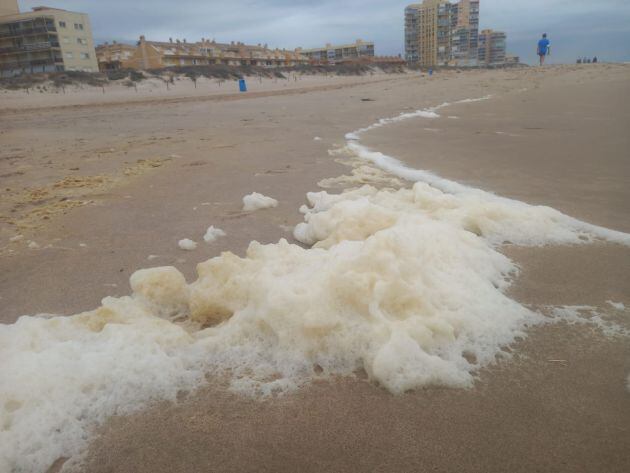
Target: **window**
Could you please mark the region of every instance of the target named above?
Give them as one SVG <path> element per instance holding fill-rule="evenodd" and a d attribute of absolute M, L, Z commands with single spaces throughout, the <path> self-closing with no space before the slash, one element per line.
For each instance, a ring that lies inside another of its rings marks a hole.
<path fill-rule="evenodd" d="M 77 38 L 77 43 L 83 45 L 87 45 L 87 40 L 84 38 Z"/>
<path fill-rule="evenodd" d="M 64 21 L 59 21 L 59 27 L 62 28 L 66 28 L 66 22 Z"/>
<path fill-rule="evenodd" d="M 80 53 L 81 60 L 82 59 L 89 59 L 90 57 L 89 53 Z"/>
<path fill-rule="evenodd" d="M 65 55 L 67 59 L 73 59 L 73 53 L 71 52 L 66 52 Z"/>
<path fill-rule="evenodd" d="M 74 26 L 75 30 L 82 30 L 84 29 L 83 24 L 77 23 L 75 23 Z"/>
<path fill-rule="evenodd" d="M 63 43 L 68 44 L 70 43 L 70 41 L 69 37 L 63 37 Z"/>

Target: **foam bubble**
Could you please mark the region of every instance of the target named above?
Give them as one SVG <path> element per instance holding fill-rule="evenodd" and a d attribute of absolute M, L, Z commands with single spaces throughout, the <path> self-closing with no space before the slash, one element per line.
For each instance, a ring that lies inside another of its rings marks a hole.
<path fill-rule="evenodd" d="M 203 238 L 205 242 L 209 244 L 212 243 L 218 239 L 218 238 L 226 236 L 226 233 L 221 229 L 213 227 L 215 226 L 210 226 L 207 230 Z"/>
<path fill-rule="evenodd" d="M 189 295 L 187 283 L 183 275 L 175 267 L 159 267 L 137 271 L 130 277 L 130 284 L 135 301 L 148 310 L 155 316 L 163 318 L 170 318 L 175 315 L 182 314 L 186 314 L 188 310 L 188 299 Z"/>
<path fill-rule="evenodd" d="M 616 302 L 609 300 L 608 299 L 607 304 L 608 304 L 615 309 L 619 311 L 623 311 L 625 310 L 625 306 L 624 304 L 620 302 Z"/>
<path fill-rule="evenodd" d="M 278 206 L 278 201 L 270 197 L 265 196 L 259 193 L 253 193 L 243 197 L 243 211 L 253 211 L 261 209 L 272 208 Z"/>
<path fill-rule="evenodd" d="M 178 244 L 179 248 L 186 251 L 192 251 L 196 249 L 198 244 L 194 241 L 190 239 L 183 239 L 178 242 Z"/>

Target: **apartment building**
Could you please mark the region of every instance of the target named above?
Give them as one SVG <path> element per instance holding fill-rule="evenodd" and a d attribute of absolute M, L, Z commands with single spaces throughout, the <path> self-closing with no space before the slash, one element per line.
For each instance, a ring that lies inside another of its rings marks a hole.
<path fill-rule="evenodd" d="M 506 36 L 504 32 L 488 29 L 479 33 L 480 7 L 480 0 L 461 0 L 455 4 L 445 0 L 424 0 L 423 3 L 408 5 L 405 10 L 405 58 L 408 63 L 425 67 L 447 66 L 462 67 L 511 65 L 518 64 L 518 58 L 506 59 Z"/>
<path fill-rule="evenodd" d="M 496 31 L 489 29 L 485 29 L 479 35 L 479 45 L 478 52 L 479 64 L 485 66 L 494 66 L 506 64 L 506 34 L 500 31 Z"/>
<path fill-rule="evenodd" d="M 17 14 L 19 13 L 19 9 L 17 0 L 0 0 L 0 17 L 4 16 Z"/>
<path fill-rule="evenodd" d="M 302 49 L 297 50 L 311 60 L 311 62 L 327 64 L 333 64 L 348 61 L 356 60 L 360 58 L 367 58 L 375 56 L 374 43 L 365 41 L 358 39 L 355 43 L 338 45 L 327 44 L 325 47 L 320 48 Z"/>
<path fill-rule="evenodd" d="M 443 0 L 424 0 L 423 3 L 408 5 L 405 10 L 405 56 L 408 63 L 415 64 L 425 67 L 433 67 L 447 65 L 451 59 L 451 39 L 453 11 L 453 6 L 450 2 Z"/>
<path fill-rule="evenodd" d="M 171 39 L 167 42 L 149 41 L 142 35 L 135 46 L 116 43 L 99 45 L 97 51 L 99 66 L 101 70 L 130 69 L 147 70 L 181 66 L 198 66 L 218 64 L 237 66 L 249 65 L 253 66 L 270 67 L 292 66 L 308 63 L 308 58 L 297 51 L 270 49 L 265 45 L 247 45 L 241 42 L 221 43 L 204 38 L 199 42 L 190 43 L 185 40 Z"/>
<path fill-rule="evenodd" d="M 8 15 L 0 16 L 0 76 L 9 76 L 26 73 L 62 71 L 80 71 L 97 72 L 98 67 L 90 23 L 87 15 L 44 6 L 33 8 L 32 12 L 18 13 L 16 2 L 1 0 L 0 12 L 10 11 Z"/>
<path fill-rule="evenodd" d="M 450 65 L 464 67 L 468 67 L 477 65 L 479 24 L 479 12 L 480 4 L 479 0 L 461 0 L 451 6 L 451 54 Z"/>

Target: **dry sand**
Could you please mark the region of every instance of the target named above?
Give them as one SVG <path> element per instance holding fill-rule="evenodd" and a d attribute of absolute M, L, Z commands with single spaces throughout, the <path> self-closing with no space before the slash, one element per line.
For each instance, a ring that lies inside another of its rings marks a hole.
<path fill-rule="evenodd" d="M 173 77 L 173 82 L 154 77 L 141 81 L 129 86 L 114 81 L 102 87 L 96 87 L 80 84 L 60 88 L 50 84 L 44 84 L 36 88 L 13 90 L 0 90 L 3 109 L 16 111 L 44 109 L 52 107 L 61 108 L 90 105 L 135 104 L 155 103 L 225 99 L 231 99 L 240 96 L 238 81 L 233 79 L 211 79 L 199 76 L 196 83 L 184 76 Z M 314 89 L 326 90 L 332 87 L 346 86 L 361 83 L 370 83 L 388 79 L 389 74 L 376 71 L 362 76 L 314 75 L 286 73 L 286 78 L 245 77 L 249 96 L 266 95 L 272 93 L 297 93 Z"/>
<path fill-rule="evenodd" d="M 0 272 L 1 320 L 8 324 L 24 313 L 73 313 L 97 306 L 102 296 L 128 294 L 128 276 L 141 267 L 174 264 L 192 280 L 195 264 L 226 249 L 241 253 L 252 238 L 267 243 L 289 235 L 285 226 L 297 223 L 305 192 L 317 189 L 318 180 L 348 171 L 327 155 L 327 150 L 343 143 L 345 133 L 398 113 L 492 93 L 490 101 L 450 107 L 426 129 L 426 122 L 409 121 L 369 133 L 363 142 L 414 166 L 527 202 L 548 204 L 576 217 L 623 231 L 630 231 L 630 141 L 630 66 L 594 66 L 436 74 L 431 78 L 415 75 L 373 78 L 315 90 L 273 91 L 222 101 L 220 96 L 156 100 L 139 104 L 85 102 L 73 107 L 46 106 L 18 111 L 0 102 L 0 180 L 7 199 L 2 199 Z M 592 328 L 560 325 L 537 330 L 515 348 L 515 359 L 483 371 L 472 390 L 426 389 L 396 397 L 360 378 L 317 383 L 295 394 L 261 402 L 239 398 L 214 386 L 185 397 L 176 405 L 159 405 L 129 417 L 114 418 L 104 426 L 91 447 L 86 472 L 266 471 L 318 471 L 623 472 L 630 466 L 630 395 L 624 385 L 630 369 L 630 348 L 627 339 L 608 339 Z M 524 269 L 511 294 L 527 304 L 591 304 L 606 310 L 606 299 L 630 304 L 630 250 L 612 245 L 504 249 Z M 177 241 L 185 237 L 199 240 L 211 223 L 231 236 L 189 254 L 177 249 Z M 241 213 L 241 197 L 255 190 L 280 200 L 280 207 L 252 214 Z M 81 203 L 58 211 L 41 210 L 70 201 Z M 628 325 L 627 311 L 619 321 Z M 9 243 L 18 232 L 24 238 Z"/>

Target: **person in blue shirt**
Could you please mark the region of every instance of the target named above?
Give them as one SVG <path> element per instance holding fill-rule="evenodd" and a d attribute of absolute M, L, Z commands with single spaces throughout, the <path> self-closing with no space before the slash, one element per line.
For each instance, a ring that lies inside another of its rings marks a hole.
<path fill-rule="evenodd" d="M 537 52 L 539 56 L 540 60 L 540 65 L 543 66 L 545 61 L 546 56 L 550 55 L 550 42 L 547 38 L 547 34 L 544 33 L 540 41 L 539 39 Z"/>

